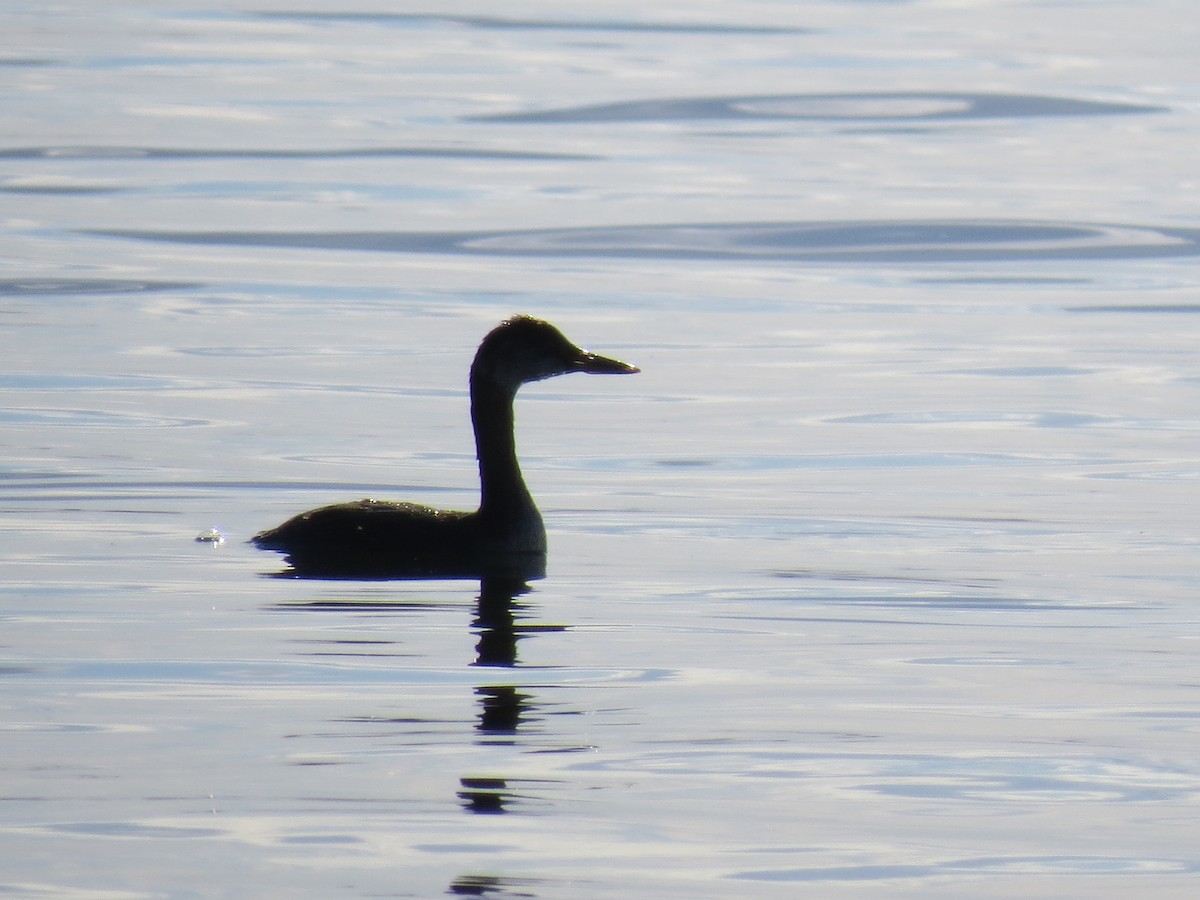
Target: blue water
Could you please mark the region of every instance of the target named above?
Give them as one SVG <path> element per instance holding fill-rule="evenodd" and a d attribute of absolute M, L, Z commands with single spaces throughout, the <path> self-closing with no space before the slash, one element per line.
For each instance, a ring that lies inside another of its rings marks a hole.
<path fill-rule="evenodd" d="M 689 10 L 631 4 L 388 9 L 268 1 L 256 4 L 81 4 L 0 11 L 0 567 L 0 730 L 4 730 L 0 892 L 15 896 L 104 897 L 1192 897 L 1200 885 L 1198 841 L 1200 303 L 1195 33 L 1175 3 L 712 3 Z M 543 315 L 580 343 L 642 366 L 634 379 L 563 378 L 525 388 L 517 404 L 521 460 L 551 532 L 547 577 L 499 599 L 470 581 L 326 582 L 272 578 L 281 561 L 244 544 L 249 535 L 320 503 L 379 495 L 467 509 L 477 499 L 465 373 L 481 335 L 514 311 Z"/>

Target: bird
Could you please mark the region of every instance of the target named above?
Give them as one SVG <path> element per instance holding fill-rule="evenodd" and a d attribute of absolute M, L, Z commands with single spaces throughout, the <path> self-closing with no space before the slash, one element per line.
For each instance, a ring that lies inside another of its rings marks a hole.
<path fill-rule="evenodd" d="M 298 514 L 278 526 L 256 534 L 249 542 L 258 548 L 284 553 L 290 569 L 281 574 L 298 577 L 374 579 L 436 577 L 543 577 L 547 544 L 543 519 L 522 477 L 515 446 L 513 402 L 521 385 L 569 373 L 632 374 L 640 371 L 639 367 L 577 347 L 554 324 L 526 315 L 517 315 L 504 320 L 484 337 L 475 356 L 469 374 L 470 413 L 474 431 L 480 481 L 480 503 L 475 511 L 445 510 L 414 503 L 369 498 L 326 506 Z"/>

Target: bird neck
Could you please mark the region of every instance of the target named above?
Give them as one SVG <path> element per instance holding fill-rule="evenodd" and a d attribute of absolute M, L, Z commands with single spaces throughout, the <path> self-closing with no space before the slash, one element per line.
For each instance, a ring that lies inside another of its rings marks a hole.
<path fill-rule="evenodd" d="M 472 421 L 474 429 L 481 484 L 480 514 L 486 518 L 494 517 L 523 519 L 538 516 L 535 505 L 523 479 L 516 455 L 513 404 L 516 391 L 490 379 L 472 377 L 470 388 Z"/>

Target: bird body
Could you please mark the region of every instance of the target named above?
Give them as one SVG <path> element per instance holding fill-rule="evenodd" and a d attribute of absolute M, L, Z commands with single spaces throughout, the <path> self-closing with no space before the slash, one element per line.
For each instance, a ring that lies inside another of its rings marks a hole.
<path fill-rule="evenodd" d="M 472 364 L 470 376 L 471 411 L 481 483 L 480 506 L 474 511 L 442 510 L 413 503 L 366 499 L 331 505 L 305 512 L 250 539 L 257 547 L 285 553 L 293 574 L 312 577 L 372 578 L 517 576 L 539 577 L 543 574 L 547 543 L 542 518 L 521 474 L 515 448 L 513 402 L 520 385 L 571 372 L 598 374 L 630 374 L 638 371 L 637 367 L 578 348 L 549 323 L 524 315 L 504 321 L 485 337 Z"/>

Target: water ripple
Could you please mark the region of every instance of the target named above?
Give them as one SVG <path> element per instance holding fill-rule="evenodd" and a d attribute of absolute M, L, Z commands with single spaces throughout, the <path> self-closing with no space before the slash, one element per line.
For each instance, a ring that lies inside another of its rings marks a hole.
<path fill-rule="evenodd" d="M 113 146 L 56 146 L 0 148 L 0 159 L 131 160 L 145 159 L 166 160 L 227 160 L 231 159 L 296 160 L 423 158 L 451 158 L 501 160 L 585 160 L 595 158 L 587 155 L 528 151 L 513 151 L 476 148 L 418 147 L 387 147 L 335 149 L 227 148 L 188 148 Z"/>
<path fill-rule="evenodd" d="M 1107 115 L 1164 112 L 1164 107 L 1148 105 L 1017 94 L 954 92 L 871 92 L 676 98 L 611 103 L 549 110 L 505 113 L 471 117 L 475 121 L 522 123 L 573 123 L 656 122 L 675 120 L 776 120 L 781 119 L 926 122 L 947 120 Z"/>
<path fill-rule="evenodd" d="M 17 426 L 95 427 L 120 428 L 136 427 L 191 427 L 212 425 L 213 421 L 197 418 L 158 416 L 100 410 L 64 408 L 32 408 L 0 407 L 0 423 Z"/>
<path fill-rule="evenodd" d="M 363 23 L 409 27 L 424 27 L 450 25 L 481 29 L 504 30 L 545 30 L 638 32 L 680 34 L 744 35 L 797 34 L 808 33 L 810 29 L 783 26 L 605 19 L 540 19 L 424 12 L 416 13 L 325 11 L 262 11 L 254 14 L 266 18 L 321 22 Z"/>
<path fill-rule="evenodd" d="M 0 296 L 52 296 L 106 294 L 125 294 L 182 290 L 200 287 L 193 283 L 170 281 L 156 281 L 108 278 L 32 278 L 0 278 Z"/>
<path fill-rule="evenodd" d="M 97 236 L 188 244 L 403 253 L 447 253 L 485 255 L 633 259 L 704 259 L 828 263 L 920 263 L 1192 257 L 1200 254 L 1200 229 L 1026 220 L 946 220 L 685 223 L 490 231 L 438 232 L 371 231 L 339 232 L 253 231 L 197 231 L 98 229 L 83 232 Z"/>
<path fill-rule="evenodd" d="M 1158 858 L 1047 855 L 1035 856 L 990 857 L 946 861 L 940 864 L 920 865 L 898 864 L 818 867 L 738 872 L 729 877 L 746 880 L 781 882 L 805 882 L 824 881 L 847 882 L 891 880 L 901 878 L 929 878 L 979 872 L 1001 872 L 1005 873 L 1109 876 L 1124 874 L 1194 873 L 1198 869 L 1193 861 Z"/>

